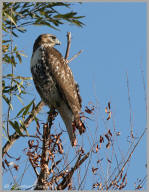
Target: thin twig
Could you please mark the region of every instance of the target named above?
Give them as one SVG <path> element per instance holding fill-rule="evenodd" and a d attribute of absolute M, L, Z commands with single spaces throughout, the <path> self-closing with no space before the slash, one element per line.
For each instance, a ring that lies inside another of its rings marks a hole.
<path fill-rule="evenodd" d="M 130 137 L 133 138 L 133 129 L 132 116 L 132 109 L 130 97 L 129 83 L 128 77 L 128 73 L 126 72 L 127 83 L 128 95 L 129 106 L 130 114 L 130 126 L 131 130 L 130 133 Z"/>
<path fill-rule="evenodd" d="M 38 179 L 39 174 L 36 168 L 33 163 L 31 158 L 29 158 L 29 160 L 32 166 L 37 177 Z"/>
<path fill-rule="evenodd" d="M 80 55 L 83 51 L 84 50 L 81 50 L 76 54 L 69 60 L 67 60 L 67 64 L 71 62 L 73 61 L 71 60 L 73 60 Z"/>
<path fill-rule="evenodd" d="M 140 66 L 142 78 L 142 80 L 144 91 L 144 97 L 146 108 L 146 120 L 147 118 L 147 104 L 146 91 L 146 87 L 145 83 L 144 72 L 143 68 L 142 64 L 143 66 L 142 59 L 141 57 Z"/>
<path fill-rule="evenodd" d="M 29 163 L 27 166 L 28 160 L 27 158 L 26 162 L 23 173 L 20 178 L 20 180 L 19 178 L 20 182 L 18 182 L 20 186 L 22 183 L 23 178 L 25 174 L 25 173 L 27 170 L 29 166 Z"/>
<path fill-rule="evenodd" d="M 142 138 L 147 130 L 147 128 L 145 128 L 143 132 L 134 146 L 128 157 L 121 168 L 121 169 L 115 177 L 110 183 L 108 187 L 106 187 L 106 191 L 107 190 L 111 187 L 111 183 L 117 180 L 117 179 L 123 171 L 125 167 L 130 160 L 132 156 L 132 155 L 134 152 L 136 148 L 140 142 Z"/>
<path fill-rule="evenodd" d="M 70 182 L 71 179 L 73 175 L 75 170 L 77 170 L 80 166 L 89 156 L 90 152 L 88 152 L 81 160 L 81 155 L 79 155 L 79 156 L 74 167 L 72 168 L 71 169 L 68 173 L 64 178 L 61 183 L 57 186 L 57 190 L 62 190 L 66 188 Z"/>

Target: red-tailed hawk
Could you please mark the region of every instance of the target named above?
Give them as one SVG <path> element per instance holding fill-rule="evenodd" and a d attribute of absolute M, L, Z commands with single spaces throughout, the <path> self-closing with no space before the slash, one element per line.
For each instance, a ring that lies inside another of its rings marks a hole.
<path fill-rule="evenodd" d="M 33 52 L 31 60 L 31 70 L 35 86 L 38 92 L 45 104 L 52 108 L 57 109 L 60 114 L 66 126 L 72 146 L 76 145 L 75 127 L 77 128 L 81 135 L 85 131 L 85 127 L 80 118 L 81 106 L 81 98 L 79 92 L 78 86 L 73 77 L 72 71 L 67 64 L 66 61 L 58 50 L 53 47 L 60 44 L 60 42 L 54 35 L 50 34 L 41 34 L 36 40 L 33 47 Z"/>

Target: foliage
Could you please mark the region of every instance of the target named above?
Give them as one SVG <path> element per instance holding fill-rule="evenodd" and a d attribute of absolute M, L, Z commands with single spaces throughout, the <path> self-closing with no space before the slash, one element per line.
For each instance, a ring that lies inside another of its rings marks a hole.
<path fill-rule="evenodd" d="M 3 6 L 3 29 L 6 33 L 7 32 L 11 29 L 13 35 L 17 37 L 18 37 L 16 31 L 22 32 L 22 33 L 26 32 L 26 26 L 31 25 L 45 25 L 52 28 L 56 29 L 66 21 L 69 23 L 74 24 L 80 27 L 84 26 L 83 25 L 83 23 L 79 20 L 84 17 L 82 16 L 77 16 L 77 13 L 73 11 L 70 11 L 66 13 L 62 13 L 58 10 L 61 10 L 63 8 L 70 8 L 71 4 L 69 3 L 58 2 L 46 3 L 29 2 L 23 3 L 18 3 L 4 3 Z M 57 10 L 58 7 L 59 9 Z"/>

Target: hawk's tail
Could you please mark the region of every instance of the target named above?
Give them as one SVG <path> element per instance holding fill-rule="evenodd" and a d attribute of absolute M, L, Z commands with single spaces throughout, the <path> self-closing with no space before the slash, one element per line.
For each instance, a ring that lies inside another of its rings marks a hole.
<path fill-rule="evenodd" d="M 64 122 L 67 129 L 67 130 L 72 147 L 73 146 L 77 145 L 76 144 L 76 137 L 73 127 L 72 123 L 73 121 L 73 115 L 71 111 L 65 103 L 64 102 L 61 106 L 61 107 L 58 108 L 58 110 Z"/>

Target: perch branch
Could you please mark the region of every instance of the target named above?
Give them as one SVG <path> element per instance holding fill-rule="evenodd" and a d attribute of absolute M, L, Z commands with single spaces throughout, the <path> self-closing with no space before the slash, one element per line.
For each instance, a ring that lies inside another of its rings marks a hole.
<path fill-rule="evenodd" d="M 34 190 L 47 190 L 48 188 L 48 181 L 47 183 L 48 176 L 50 172 L 49 171 L 48 162 L 49 164 L 49 138 L 52 124 L 54 119 L 57 114 L 53 108 L 51 108 L 49 114 L 48 118 L 47 123 L 43 125 L 43 137 L 42 148 L 42 152 L 40 164 L 40 174 L 39 174 L 36 186 Z"/>
<path fill-rule="evenodd" d="M 67 60 L 69 56 L 69 54 L 71 43 L 71 32 L 68 32 L 67 35 L 67 47 L 65 55 L 65 60 Z"/>

